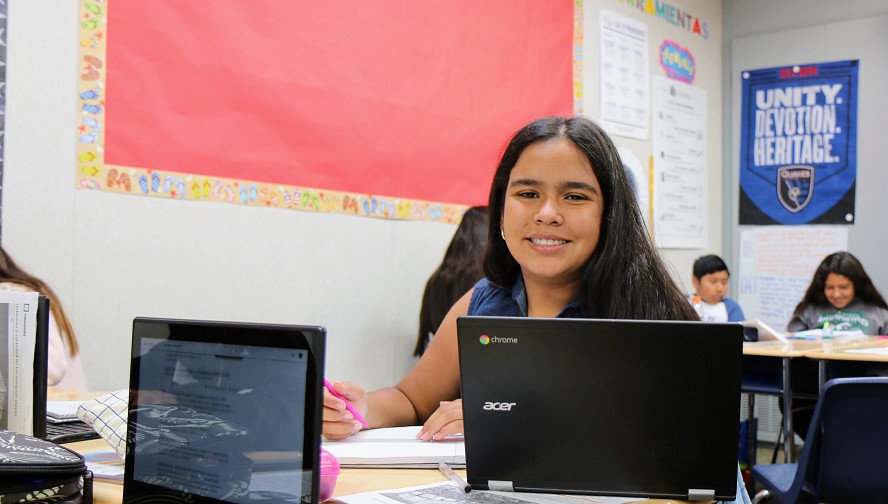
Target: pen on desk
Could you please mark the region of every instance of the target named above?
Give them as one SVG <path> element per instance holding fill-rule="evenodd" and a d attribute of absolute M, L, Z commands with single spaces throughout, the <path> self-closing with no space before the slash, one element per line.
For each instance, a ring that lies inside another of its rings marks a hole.
<path fill-rule="evenodd" d="M 790 335 L 792 336 L 788 336 L 788 339 L 798 340 L 811 341 L 815 341 L 818 339 L 814 336 L 798 335 Z"/>
<path fill-rule="evenodd" d="M 471 486 L 461 477 L 456 473 L 444 462 L 439 462 L 439 470 L 448 477 L 455 483 L 465 491 L 463 492 L 469 493 L 471 490 Z"/>
<path fill-rule="evenodd" d="M 363 418 L 357 411 L 350 403 L 347 399 L 342 396 L 342 395 L 335 391 L 331 383 L 324 377 L 324 385 L 327 390 L 334 396 L 344 401 L 346 405 L 346 409 L 351 413 L 356 420 L 362 424 L 365 428 L 369 428 L 369 426 Z"/>

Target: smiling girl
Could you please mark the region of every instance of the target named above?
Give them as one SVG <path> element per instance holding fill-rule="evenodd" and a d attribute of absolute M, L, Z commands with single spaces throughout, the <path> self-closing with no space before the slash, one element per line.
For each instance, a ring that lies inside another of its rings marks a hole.
<path fill-rule="evenodd" d="M 883 335 L 888 333 L 888 305 L 867 274 L 859 260 L 849 252 L 836 252 L 826 257 L 817 268 L 810 285 L 801 301 L 797 306 L 787 328 L 791 332 L 821 328 L 828 322 L 836 331 L 859 331 L 867 335 Z"/>
<path fill-rule="evenodd" d="M 700 320 L 673 280 L 650 239 L 622 163 L 613 142 L 599 126 L 585 118 L 546 117 L 529 124 L 514 135 L 505 150 L 494 175 L 488 202 L 490 215 L 483 278 L 451 308 L 423 356 L 409 374 L 395 386 L 366 393 L 359 384 L 334 381 L 335 390 L 357 408 L 371 427 L 423 425 L 418 437 L 426 441 L 438 440 L 463 431 L 456 321 L 461 315 L 668 320 Z M 325 392 L 323 434 L 328 439 L 344 439 L 362 428 L 341 400 Z M 737 502 L 749 503 L 748 495 L 738 476 Z M 564 415 L 570 414 L 570 405 L 565 405 Z"/>

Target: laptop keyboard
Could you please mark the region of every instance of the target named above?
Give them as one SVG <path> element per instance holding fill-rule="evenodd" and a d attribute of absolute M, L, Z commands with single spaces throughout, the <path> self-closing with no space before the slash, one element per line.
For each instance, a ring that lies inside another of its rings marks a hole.
<path fill-rule="evenodd" d="M 82 421 L 74 421 L 62 423 L 51 423 L 47 422 L 46 429 L 46 440 L 52 442 L 59 444 L 74 442 L 98 438 L 99 434 L 89 425 Z"/>

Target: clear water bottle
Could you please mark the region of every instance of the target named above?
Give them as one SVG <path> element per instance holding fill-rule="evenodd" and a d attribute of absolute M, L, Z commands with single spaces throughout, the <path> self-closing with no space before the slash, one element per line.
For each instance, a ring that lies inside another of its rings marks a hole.
<path fill-rule="evenodd" d="M 830 352 L 833 348 L 833 340 L 832 342 L 834 327 L 833 329 L 833 325 L 826 321 L 823 326 L 822 333 L 822 337 L 823 347 L 824 351 Z"/>

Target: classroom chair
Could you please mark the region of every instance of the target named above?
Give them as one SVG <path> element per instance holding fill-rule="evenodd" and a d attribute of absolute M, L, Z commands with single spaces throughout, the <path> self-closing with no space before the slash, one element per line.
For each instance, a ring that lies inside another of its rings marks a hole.
<path fill-rule="evenodd" d="M 744 356 L 744 367 L 741 382 L 741 392 L 747 394 L 747 427 L 746 431 L 747 437 L 743 444 L 746 446 L 747 452 L 741 456 L 741 461 L 746 461 L 750 469 L 756 460 L 757 438 L 755 412 L 756 396 L 761 395 L 774 396 L 780 399 L 783 394 L 783 382 L 779 365 L 760 358 Z M 774 448 L 771 462 L 775 463 L 780 444 L 780 434 Z M 780 432 L 783 433 L 782 420 Z M 790 461 L 787 457 L 784 461 Z"/>
<path fill-rule="evenodd" d="M 836 378 L 825 384 L 819 397 L 798 463 L 754 465 L 752 469 L 753 478 L 765 488 L 756 495 L 754 502 L 770 501 L 785 504 L 808 502 L 869 504 L 888 503 L 888 399 L 888 378 Z"/>

